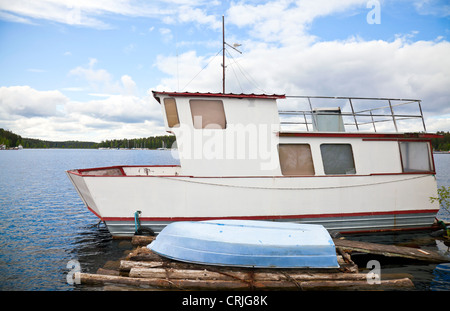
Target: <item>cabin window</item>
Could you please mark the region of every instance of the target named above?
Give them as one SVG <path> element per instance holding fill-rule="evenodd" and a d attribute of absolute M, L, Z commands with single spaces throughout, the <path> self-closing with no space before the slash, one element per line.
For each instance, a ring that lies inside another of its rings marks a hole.
<path fill-rule="evenodd" d="M 173 127 L 179 127 L 179 119 L 177 109 L 176 102 L 174 98 L 165 98 L 164 101 L 165 110 L 168 124 L 168 127 L 172 128 Z"/>
<path fill-rule="evenodd" d="M 340 174 L 356 174 L 356 172 L 353 155 L 352 148 L 351 144 L 322 144 L 320 147 L 325 174 L 329 175 Z"/>
<path fill-rule="evenodd" d="M 401 157 L 403 169 L 403 172 L 420 172 L 431 171 L 433 170 L 432 163 L 430 158 L 429 143 L 427 142 L 399 142 L 400 146 Z"/>
<path fill-rule="evenodd" d="M 194 128 L 199 129 L 226 129 L 226 121 L 223 103 L 222 100 L 190 100 L 190 106 L 194 127 Z"/>
<path fill-rule="evenodd" d="M 311 152 L 310 144 L 279 144 L 278 148 L 279 152 L 280 165 L 281 169 L 283 175 L 314 175 L 315 173 Z"/>

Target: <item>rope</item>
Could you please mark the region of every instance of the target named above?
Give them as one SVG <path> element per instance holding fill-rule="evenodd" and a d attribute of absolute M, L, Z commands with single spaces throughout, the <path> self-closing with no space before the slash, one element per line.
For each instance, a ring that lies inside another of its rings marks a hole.
<path fill-rule="evenodd" d="M 287 273 L 282 271 L 281 273 L 286 277 L 287 281 L 294 283 L 294 285 L 298 288 L 303 291 L 303 289 L 301 283 L 298 282 Z"/>
<path fill-rule="evenodd" d="M 236 276 L 212 267 L 208 267 L 206 270 L 224 275 L 231 278 L 242 282 L 247 285 L 250 289 L 254 289 L 254 273 L 253 271 L 249 271 L 249 273 L 250 279 L 248 280 L 242 279 Z"/>
<path fill-rule="evenodd" d="M 139 214 L 141 213 L 140 211 L 136 211 L 134 214 L 135 224 L 135 231 L 136 235 L 138 233 L 140 229 L 140 225 Z"/>
<path fill-rule="evenodd" d="M 418 176 L 410 178 L 401 179 L 401 180 L 386 181 L 374 183 L 362 184 L 357 185 L 337 186 L 309 188 L 301 187 L 288 187 L 284 188 L 276 187 L 259 187 L 236 185 L 231 185 L 212 183 L 195 181 L 191 180 L 175 178 L 171 177 L 157 176 L 156 177 L 164 179 L 173 180 L 190 183 L 205 185 L 224 187 L 238 188 L 251 189 L 276 190 L 314 190 L 335 189 L 352 188 L 359 187 L 363 187 L 377 185 L 394 183 L 412 180 L 422 178 L 428 177 L 428 175 L 423 176 Z"/>
<path fill-rule="evenodd" d="M 180 286 L 176 284 L 170 280 L 169 271 L 170 267 L 169 269 L 166 264 L 165 267 L 163 263 L 163 269 L 164 267 L 166 277 L 166 281 L 167 281 L 169 285 L 175 288 L 180 290 L 184 290 L 185 289 Z"/>
<path fill-rule="evenodd" d="M 219 56 L 219 53 L 223 51 L 221 50 L 223 49 L 219 50 L 215 56 L 211 58 L 211 59 L 196 75 L 181 89 L 183 90 L 199 75 L 202 71 L 208 67 L 211 62 L 215 59 L 218 54 Z"/>

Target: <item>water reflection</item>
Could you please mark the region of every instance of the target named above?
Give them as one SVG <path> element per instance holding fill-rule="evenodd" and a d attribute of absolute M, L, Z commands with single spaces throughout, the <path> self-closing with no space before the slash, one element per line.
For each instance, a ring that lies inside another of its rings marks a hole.
<path fill-rule="evenodd" d="M 437 267 L 433 270 L 433 274 L 435 277 L 432 281 L 430 287 L 431 290 L 436 291 L 448 291 L 450 288 L 450 263 L 445 263 L 435 266 Z"/>

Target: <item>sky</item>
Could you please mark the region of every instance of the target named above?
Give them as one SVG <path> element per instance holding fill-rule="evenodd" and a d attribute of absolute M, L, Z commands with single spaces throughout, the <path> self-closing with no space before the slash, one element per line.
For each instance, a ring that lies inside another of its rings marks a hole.
<path fill-rule="evenodd" d="M 268 1 L 248 0 L 225 1 L 209 0 L 96 0 L 0 0 L 0 127 L 25 137 L 56 141 L 73 140 L 102 142 L 101 140 L 146 137 L 165 134 L 160 104 L 152 97 L 151 90 L 206 92 L 222 92 L 222 15 L 225 19 L 226 42 L 231 45 L 238 43 L 242 55 L 228 46 L 226 57 L 226 92 L 304 95 L 410 98 L 421 99 L 428 132 L 450 131 L 450 2 L 446 0 L 285 0 Z"/>

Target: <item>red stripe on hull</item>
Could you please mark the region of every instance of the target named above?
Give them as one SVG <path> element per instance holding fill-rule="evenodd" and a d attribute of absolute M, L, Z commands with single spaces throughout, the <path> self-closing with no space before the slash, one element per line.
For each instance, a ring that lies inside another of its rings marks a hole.
<path fill-rule="evenodd" d="M 275 216 L 277 215 L 261 216 L 237 216 L 215 217 L 140 217 L 140 221 L 198 221 L 216 219 L 229 219 L 252 220 L 286 219 L 293 219 L 316 218 L 329 218 L 366 216 L 389 215 L 411 214 L 432 213 L 436 213 L 440 210 L 410 210 L 406 211 L 377 212 L 369 212 L 337 214 L 321 214 L 299 215 L 283 215 Z M 134 217 L 107 217 L 101 218 L 94 212 L 90 209 L 93 213 L 103 220 L 106 221 L 134 221 Z"/>

